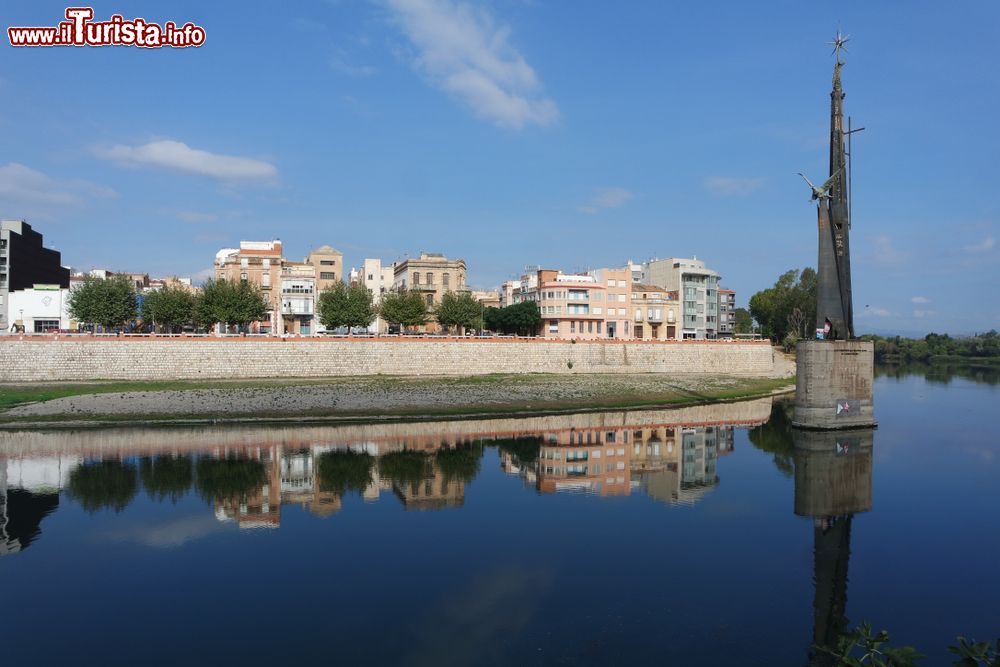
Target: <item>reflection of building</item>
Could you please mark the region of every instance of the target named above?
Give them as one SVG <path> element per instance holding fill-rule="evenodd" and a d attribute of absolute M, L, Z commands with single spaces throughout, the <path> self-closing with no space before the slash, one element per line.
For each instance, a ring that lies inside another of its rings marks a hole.
<path fill-rule="evenodd" d="M 630 463 L 631 449 L 628 445 L 628 430 L 606 430 L 598 428 L 590 428 L 546 433 L 539 452 L 537 489 L 544 494 L 565 491 L 582 491 L 603 495 L 627 495 L 630 491 L 631 472 Z"/>
<path fill-rule="evenodd" d="M 27 548 L 41 532 L 40 522 L 58 507 L 59 498 L 58 493 L 65 485 L 71 468 L 80 462 L 78 457 L 50 457 L 31 459 L 0 459 L 0 556 L 19 552 Z"/>
<path fill-rule="evenodd" d="M 870 511 L 872 504 L 872 456 L 873 430 L 837 431 L 810 431 L 794 429 L 792 433 L 795 447 L 795 515 L 812 517 L 814 525 L 814 581 L 815 585 L 813 645 L 835 647 L 838 637 L 849 627 L 846 613 L 851 524 L 854 514 Z M 818 652 L 811 656 L 813 665 L 832 665 L 831 656 Z"/>
<path fill-rule="evenodd" d="M 664 427 L 634 431 L 634 447 L 633 468 L 638 474 L 638 484 L 648 496 L 662 502 L 682 504 L 693 504 L 718 483 L 717 464 L 719 455 L 732 451 L 733 427 L 728 425 L 715 425 L 692 427 Z"/>
<path fill-rule="evenodd" d="M 237 497 L 217 499 L 215 503 L 215 515 L 221 521 L 235 521 L 240 528 L 276 528 L 280 526 L 281 487 L 280 472 L 275 459 L 275 448 L 258 448 L 244 454 L 264 465 L 266 476 L 262 484 Z M 223 452 L 219 458 L 225 458 L 227 453 Z"/>
<path fill-rule="evenodd" d="M 431 510 L 449 507 L 461 507 L 464 503 L 464 483 L 458 479 L 448 479 L 441 471 L 440 467 L 435 463 L 432 467 L 432 474 L 419 481 L 392 483 L 392 489 L 407 510 Z"/>

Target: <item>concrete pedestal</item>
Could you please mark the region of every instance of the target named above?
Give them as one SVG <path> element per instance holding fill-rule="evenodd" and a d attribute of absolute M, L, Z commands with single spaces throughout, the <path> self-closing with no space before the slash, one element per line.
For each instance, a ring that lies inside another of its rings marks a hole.
<path fill-rule="evenodd" d="M 811 340 L 798 343 L 796 354 L 797 369 L 795 411 L 792 426 L 809 429 L 850 429 L 876 426 L 873 411 L 873 386 L 874 354 L 873 343 L 860 341 L 829 341 Z"/>

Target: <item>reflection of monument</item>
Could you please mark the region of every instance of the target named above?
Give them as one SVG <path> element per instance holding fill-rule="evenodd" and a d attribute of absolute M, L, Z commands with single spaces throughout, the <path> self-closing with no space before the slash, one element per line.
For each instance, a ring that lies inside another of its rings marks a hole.
<path fill-rule="evenodd" d="M 844 130 L 841 50 L 848 39 L 838 34 L 834 42 L 837 60 L 834 68 L 831 113 L 829 178 L 821 187 L 812 186 L 812 199 L 817 202 L 819 239 L 818 250 L 816 340 L 804 340 L 797 345 L 797 365 L 795 425 L 808 428 L 834 429 L 872 426 L 873 343 L 854 340 L 849 238 L 850 224 L 850 153 L 844 145 L 853 130 Z"/>
<path fill-rule="evenodd" d="M 847 628 L 846 608 L 851 526 L 853 515 L 871 510 L 872 504 L 872 457 L 873 429 L 823 432 L 794 429 L 793 433 L 795 472 L 794 514 L 812 518 L 814 525 L 814 605 L 813 646 L 834 647 L 838 638 Z M 814 649 L 810 654 L 812 665 L 833 665 L 831 657 Z"/>

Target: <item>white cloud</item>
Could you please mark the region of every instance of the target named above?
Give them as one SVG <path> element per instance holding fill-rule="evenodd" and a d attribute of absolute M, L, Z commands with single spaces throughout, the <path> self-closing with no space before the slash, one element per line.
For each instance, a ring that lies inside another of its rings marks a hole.
<path fill-rule="evenodd" d="M 0 215 L 26 218 L 35 216 L 46 217 L 53 209 L 83 206 L 88 200 L 115 197 L 119 195 L 113 189 L 80 179 L 58 180 L 20 163 L 10 162 L 0 167 Z"/>
<path fill-rule="evenodd" d="M 911 298 L 911 302 L 915 304 L 925 304 L 930 303 L 930 299 L 926 297 L 922 296 L 915 296 Z"/>
<path fill-rule="evenodd" d="M 603 210 L 617 208 L 622 206 L 634 197 L 633 193 L 621 187 L 603 187 L 597 189 L 592 199 L 587 205 L 578 208 L 582 213 L 595 214 Z"/>
<path fill-rule="evenodd" d="M 95 150 L 97 156 L 125 166 L 157 166 L 205 176 L 228 182 L 245 181 L 265 182 L 275 180 L 278 170 L 270 163 L 257 159 L 217 154 L 190 147 L 184 143 L 172 140 L 159 140 L 136 146 L 116 145 L 109 148 Z"/>
<path fill-rule="evenodd" d="M 992 250 L 996 245 L 996 240 L 991 236 L 987 236 L 980 242 L 975 244 L 964 246 L 964 251 L 971 253 L 983 253 Z"/>
<path fill-rule="evenodd" d="M 415 47 L 414 65 L 436 86 L 461 100 L 479 116 L 500 126 L 518 129 L 527 124 L 548 125 L 556 121 L 559 113 L 555 103 L 541 94 L 541 86 L 534 71 L 519 52 L 508 43 L 509 28 L 496 25 L 486 9 L 450 0 L 386 0 L 396 22 Z"/>
<path fill-rule="evenodd" d="M 338 55 L 331 58 L 329 62 L 331 68 L 340 73 L 351 77 L 362 78 L 374 75 L 377 71 L 374 66 L 366 65 L 355 65 L 350 63 L 344 55 Z"/>
<path fill-rule="evenodd" d="M 882 267 L 898 267 L 906 262 L 908 258 L 908 254 L 897 249 L 894 240 L 885 234 L 871 238 L 870 242 L 867 246 L 868 252 L 860 256 L 860 262 Z"/>
<path fill-rule="evenodd" d="M 936 311 L 932 310 L 917 309 L 913 311 L 914 317 L 921 318 L 928 317 L 936 315 Z"/>
<path fill-rule="evenodd" d="M 889 317 L 893 314 L 888 310 L 881 307 L 876 307 L 866 306 L 863 312 L 864 315 L 872 316 L 877 317 Z"/>
<path fill-rule="evenodd" d="M 747 178 L 716 176 L 705 178 L 704 184 L 707 189 L 717 195 L 724 196 L 745 196 L 750 194 L 761 188 L 765 182 L 765 178 Z"/>

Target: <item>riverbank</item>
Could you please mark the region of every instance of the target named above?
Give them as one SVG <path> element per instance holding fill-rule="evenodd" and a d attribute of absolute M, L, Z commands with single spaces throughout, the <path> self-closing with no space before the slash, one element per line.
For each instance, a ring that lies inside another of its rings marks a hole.
<path fill-rule="evenodd" d="M 99 383 L 8 385 L 0 387 L 0 406 L 11 405 L 0 413 L 0 428 L 74 427 L 133 423 L 311 421 L 353 421 L 367 419 L 457 418 L 494 415 L 531 415 L 578 411 L 679 406 L 759 397 L 790 391 L 794 378 L 754 378 L 727 376 L 646 374 L 585 375 L 516 374 L 462 377 L 412 378 L 378 376 L 314 380 L 265 380 L 233 382 Z"/>

